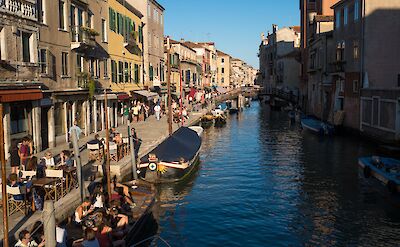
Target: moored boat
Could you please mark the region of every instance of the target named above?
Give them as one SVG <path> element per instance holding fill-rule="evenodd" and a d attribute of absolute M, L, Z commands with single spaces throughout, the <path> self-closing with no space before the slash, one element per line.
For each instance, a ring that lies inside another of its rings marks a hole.
<path fill-rule="evenodd" d="M 358 163 L 360 167 L 363 171 L 364 176 L 367 178 L 374 177 L 385 185 L 391 193 L 395 194 L 400 192 L 400 160 L 390 158 L 375 156 L 370 157 L 363 157 L 359 158 Z"/>
<path fill-rule="evenodd" d="M 317 119 L 308 117 L 309 118 L 302 118 L 301 121 L 301 127 L 302 125 L 303 129 L 306 129 L 314 133 L 321 135 L 332 135 L 334 131 L 334 127 L 331 125 L 318 120 Z"/>
<path fill-rule="evenodd" d="M 216 127 L 221 127 L 225 125 L 226 123 L 226 117 L 223 115 L 219 115 L 215 117 L 214 122 L 215 122 L 214 125 Z"/>
<path fill-rule="evenodd" d="M 201 123 L 201 127 L 206 128 L 207 128 L 211 127 L 214 123 L 214 116 L 210 114 L 206 114 L 208 115 L 205 115 L 201 118 L 200 123 Z"/>
<path fill-rule="evenodd" d="M 239 109 L 235 107 L 236 108 L 230 108 L 229 111 L 230 114 L 234 114 L 239 112 Z"/>
<path fill-rule="evenodd" d="M 193 169 L 199 162 L 199 153 L 202 141 L 198 131 L 196 131 L 187 127 L 181 127 L 164 141 L 142 158 L 140 160 L 140 172 L 139 176 L 145 181 L 153 183 L 163 183 L 176 182 L 184 179 Z"/>

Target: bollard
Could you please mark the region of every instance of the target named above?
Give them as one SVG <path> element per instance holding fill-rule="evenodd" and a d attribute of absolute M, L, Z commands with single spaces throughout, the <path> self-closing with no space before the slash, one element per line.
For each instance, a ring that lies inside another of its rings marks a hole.
<path fill-rule="evenodd" d="M 46 246 L 56 246 L 56 226 L 55 215 L 54 204 L 52 200 L 47 200 L 44 202 L 43 215 L 43 221 L 44 233 L 46 244 Z"/>

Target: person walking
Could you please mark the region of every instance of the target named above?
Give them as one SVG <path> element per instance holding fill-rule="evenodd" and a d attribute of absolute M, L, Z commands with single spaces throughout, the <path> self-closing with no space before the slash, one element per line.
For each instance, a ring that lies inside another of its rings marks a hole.
<path fill-rule="evenodd" d="M 138 122 L 139 118 L 138 120 L 139 116 L 139 109 L 137 105 L 138 104 L 135 104 L 132 110 L 133 110 L 134 121 Z"/>
<path fill-rule="evenodd" d="M 157 104 L 154 108 L 155 113 L 157 121 L 158 120 L 160 120 L 161 108 L 159 104 Z"/>
<path fill-rule="evenodd" d="M 78 141 L 79 139 L 79 138 L 83 131 L 82 130 L 77 124 L 77 122 L 75 119 L 73 126 L 72 125 L 69 131 L 70 139 L 70 140 L 72 139 L 71 136 L 73 130 L 76 130 L 77 136 Z"/>
<path fill-rule="evenodd" d="M 19 152 L 18 141 L 13 139 L 10 151 L 10 157 L 11 173 L 15 173 L 18 174 L 18 171 L 21 164 L 21 160 Z"/>

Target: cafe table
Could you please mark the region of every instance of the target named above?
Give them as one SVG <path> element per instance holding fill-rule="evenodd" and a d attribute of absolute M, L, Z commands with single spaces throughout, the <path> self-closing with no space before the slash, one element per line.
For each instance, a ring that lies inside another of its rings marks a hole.
<path fill-rule="evenodd" d="M 50 178 L 44 177 L 45 178 L 33 179 L 32 182 L 32 186 L 42 188 L 45 192 L 45 200 L 47 199 L 52 200 L 53 198 L 56 202 L 57 201 L 56 184 L 58 179 L 54 178 Z M 51 194 L 54 193 L 54 196 Z"/>

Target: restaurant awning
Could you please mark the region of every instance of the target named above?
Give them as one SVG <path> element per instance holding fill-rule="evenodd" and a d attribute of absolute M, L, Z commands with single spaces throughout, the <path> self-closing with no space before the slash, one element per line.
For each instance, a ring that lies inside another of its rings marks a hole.
<path fill-rule="evenodd" d="M 158 98 L 159 95 L 157 93 L 151 92 L 144 90 L 140 90 L 136 91 L 131 91 L 132 94 L 134 95 L 134 94 L 147 98 L 147 100 L 152 100 L 150 99 Z"/>
<path fill-rule="evenodd" d="M 115 94 L 107 94 L 107 99 L 109 100 L 113 100 L 117 99 L 117 95 Z M 96 95 L 94 96 L 96 100 L 103 100 L 105 99 L 105 95 L 103 94 L 99 94 L 101 95 Z"/>
<path fill-rule="evenodd" d="M 127 93 L 118 93 L 117 95 L 117 99 L 120 101 L 128 100 L 130 97 Z"/>
<path fill-rule="evenodd" d="M 25 89 L 21 90 L 0 90 L 0 102 L 7 103 L 7 102 L 28 101 L 35 100 L 39 100 L 43 98 L 43 94 L 41 90 L 39 89 Z"/>

